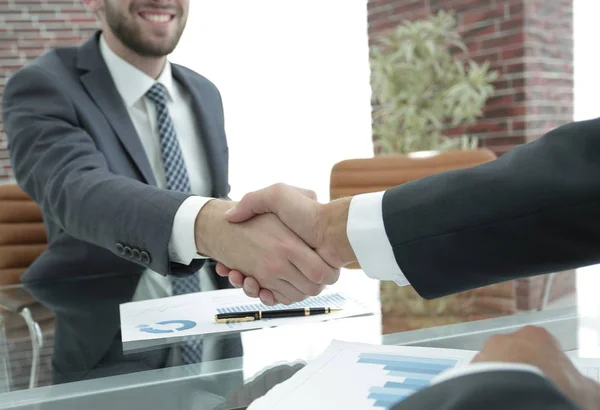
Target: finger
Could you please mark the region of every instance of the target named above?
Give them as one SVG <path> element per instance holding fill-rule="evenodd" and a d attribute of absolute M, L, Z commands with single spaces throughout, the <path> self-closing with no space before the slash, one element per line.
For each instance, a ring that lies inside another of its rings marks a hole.
<path fill-rule="evenodd" d="M 235 270 L 231 270 L 229 276 L 229 280 L 232 285 L 237 288 L 241 288 L 243 285 L 245 278 L 245 276 L 240 272 Z"/>
<path fill-rule="evenodd" d="M 226 277 L 229 275 L 230 271 L 230 269 L 221 263 L 219 262 L 217 262 L 216 267 L 216 271 L 218 275 L 222 277 Z"/>
<path fill-rule="evenodd" d="M 300 291 L 293 285 L 285 280 L 281 279 L 276 282 L 275 288 L 271 290 L 274 292 L 277 291 L 292 303 L 299 302 L 305 299 L 306 295 Z"/>
<path fill-rule="evenodd" d="M 318 295 L 323 289 L 323 285 L 331 285 L 337 282 L 341 271 L 332 267 L 322 260 L 322 258 L 313 250 L 306 246 L 302 246 L 297 248 L 295 252 L 290 256 L 290 260 L 303 275 L 308 279 L 308 283 L 305 281 L 299 281 L 298 284 L 294 283 L 298 289 L 307 295 L 314 296 Z"/>
<path fill-rule="evenodd" d="M 293 302 L 288 298 L 286 296 L 275 290 L 272 291 L 276 302 L 279 303 L 286 305 L 291 305 Z"/>
<path fill-rule="evenodd" d="M 246 194 L 235 206 L 226 212 L 226 217 L 228 221 L 236 223 L 243 222 L 257 215 L 270 212 L 277 213 L 280 202 L 289 203 L 289 195 L 293 192 L 316 202 L 317 196 L 314 191 L 279 183 L 264 189 Z"/>
<path fill-rule="evenodd" d="M 271 212 L 269 205 L 269 188 L 264 189 L 246 194 L 237 204 L 226 212 L 226 219 L 231 222 L 238 223 L 246 221 L 256 215 Z"/>
<path fill-rule="evenodd" d="M 272 306 L 276 304 L 275 296 L 272 294 L 274 293 L 267 289 L 260 289 L 259 296 L 260 299 L 262 303 L 268 306 Z"/>
<path fill-rule="evenodd" d="M 244 280 L 243 285 L 243 289 L 245 294 L 250 297 L 254 298 L 258 298 L 260 290 L 260 287 L 258 283 L 254 278 L 248 277 Z"/>

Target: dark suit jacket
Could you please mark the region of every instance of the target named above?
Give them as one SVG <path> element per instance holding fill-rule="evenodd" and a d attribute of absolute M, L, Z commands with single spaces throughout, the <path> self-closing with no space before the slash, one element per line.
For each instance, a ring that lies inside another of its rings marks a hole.
<path fill-rule="evenodd" d="M 543 377 L 535 374 L 517 371 L 496 371 L 462 376 L 430 387 L 410 396 L 391 409 L 394 410 L 419 410 L 423 409 L 448 410 L 506 410 L 576 410 L 580 408 L 564 395 L 549 381 Z"/>
<path fill-rule="evenodd" d="M 169 261 L 168 248 L 174 217 L 180 205 L 190 194 L 158 189 L 151 169 L 140 140 L 99 50 L 99 32 L 80 47 L 56 49 L 48 52 L 17 72 L 6 85 L 3 102 L 4 125 L 9 141 L 10 156 L 18 183 L 28 195 L 40 205 L 48 235 L 49 247 L 30 267 L 22 277 L 24 283 L 61 280 L 82 276 L 113 275 L 128 276 L 110 296 L 113 308 L 108 315 L 98 311 L 94 318 L 99 323 L 89 328 L 83 346 L 88 356 L 83 371 L 97 363 L 114 341 L 119 328 L 118 303 L 130 301 L 142 273 L 148 268 L 164 275 L 189 275 L 199 270 L 205 262 L 197 260 L 186 266 Z M 228 195 L 228 150 L 224 128 L 222 101 L 217 88 L 206 78 L 182 66 L 172 65 L 173 77 L 190 92 L 210 167 L 214 198 Z M 64 316 L 57 319 L 56 337 L 66 341 L 68 331 L 83 331 L 84 321 L 67 324 Z M 66 344 L 56 344 L 55 361 L 77 366 Z M 135 250 L 129 259 L 122 253 L 125 245 Z M 219 287 L 228 287 L 228 282 L 214 274 Z"/>
<path fill-rule="evenodd" d="M 385 229 L 394 251 L 395 259 L 410 282 L 422 297 L 433 298 L 518 277 L 547 273 L 600 263 L 600 119 L 566 124 L 550 132 L 537 141 L 520 146 L 492 162 L 472 168 L 436 175 L 388 190 L 383 197 L 383 213 Z"/>

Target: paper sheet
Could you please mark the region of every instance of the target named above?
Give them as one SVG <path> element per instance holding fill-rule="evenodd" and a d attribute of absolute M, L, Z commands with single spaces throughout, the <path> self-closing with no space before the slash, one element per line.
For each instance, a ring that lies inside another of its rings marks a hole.
<path fill-rule="evenodd" d="M 342 408 L 347 409 L 386 409 L 411 394 L 429 385 L 430 380 L 446 369 L 466 366 L 477 353 L 473 351 L 430 348 L 395 346 L 382 346 L 334 341 L 324 353 L 287 381 L 274 387 L 269 393 L 251 404 L 248 410 L 265 410 L 280 409 L 293 410 Z"/>
<path fill-rule="evenodd" d="M 346 317 L 373 314 L 374 310 L 358 299 L 347 294 L 333 290 L 326 290 L 321 295 L 309 298 L 302 302 L 288 306 L 281 305 L 269 307 L 245 295 L 241 289 L 229 289 L 182 295 L 165 298 L 126 303 L 120 305 L 122 343 L 163 339 L 173 341 L 191 336 L 206 334 L 225 333 L 292 324 L 310 323 L 338 319 Z M 340 308 L 344 310 L 328 314 L 289 318 L 261 320 L 251 322 L 228 324 L 216 323 L 214 317 L 216 313 L 223 313 L 250 310 L 266 310 L 299 307 L 323 307 Z"/>

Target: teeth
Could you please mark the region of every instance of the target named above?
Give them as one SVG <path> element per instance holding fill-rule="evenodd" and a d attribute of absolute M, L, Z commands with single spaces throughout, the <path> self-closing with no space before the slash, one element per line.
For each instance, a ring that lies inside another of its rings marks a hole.
<path fill-rule="evenodd" d="M 160 14 L 146 14 L 145 13 L 144 18 L 150 21 L 158 23 L 166 23 L 166 22 L 170 21 L 171 17 L 170 15 Z"/>

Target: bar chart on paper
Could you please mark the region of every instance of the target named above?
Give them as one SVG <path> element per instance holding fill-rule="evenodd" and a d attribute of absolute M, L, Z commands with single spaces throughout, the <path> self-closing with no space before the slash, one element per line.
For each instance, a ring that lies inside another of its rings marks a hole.
<path fill-rule="evenodd" d="M 138 341 L 159 340 L 169 340 L 170 342 L 190 336 L 248 330 L 266 327 L 318 322 L 356 316 L 373 314 L 374 310 L 368 303 L 348 294 L 331 289 L 327 289 L 319 295 L 289 306 L 266 306 L 247 296 L 239 289 L 229 289 L 225 290 L 213 291 L 181 295 L 168 298 L 146 300 L 127 303 L 120 305 L 121 328 L 124 349 L 135 349 Z M 305 307 L 326 307 L 343 309 L 326 315 L 317 315 L 298 317 L 262 320 L 251 322 L 222 324 L 215 322 L 215 314 L 220 313 L 243 312 L 258 310 L 263 311 L 287 308 L 302 308 Z"/>
<path fill-rule="evenodd" d="M 446 370 L 467 365 L 477 352 L 461 350 L 395 346 L 377 346 L 336 341 L 320 356 L 299 372 L 291 379 L 271 390 L 268 394 L 251 405 L 250 410 L 271 410 L 283 408 L 291 410 L 311 408 L 318 409 L 340 408 L 353 409 L 389 409 L 409 396 L 428 386 L 433 378 Z"/>
<path fill-rule="evenodd" d="M 320 307 L 325 306 L 335 308 L 342 308 L 346 302 L 346 298 L 340 293 L 329 294 L 313 297 L 300 302 L 289 305 L 284 308 L 289 309 L 311 307 Z M 230 313 L 250 311 L 265 311 L 281 309 L 281 306 L 268 306 L 256 303 L 254 304 L 233 305 L 222 307 L 217 309 L 217 313 Z"/>
<path fill-rule="evenodd" d="M 363 353 L 359 355 L 357 363 L 364 365 L 372 365 L 377 366 L 384 371 L 389 378 L 382 386 L 370 386 L 368 398 L 374 400 L 373 407 L 387 409 L 412 394 L 423 388 L 428 386 L 433 378 L 444 371 L 455 367 L 461 361 L 457 359 L 444 359 L 393 354 Z"/>

